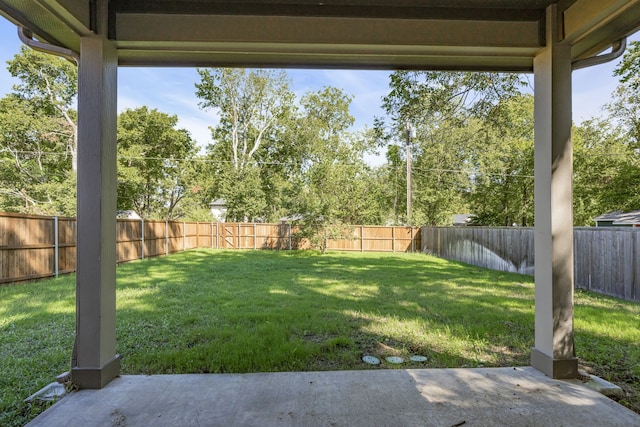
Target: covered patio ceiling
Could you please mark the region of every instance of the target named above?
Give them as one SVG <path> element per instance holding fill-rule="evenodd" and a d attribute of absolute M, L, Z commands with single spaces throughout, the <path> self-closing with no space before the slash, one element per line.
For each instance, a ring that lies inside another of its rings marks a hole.
<path fill-rule="evenodd" d="M 572 60 L 582 59 L 597 54 L 636 30 L 640 21 L 640 0 L 302 0 L 109 0 L 108 4 L 107 33 L 117 48 L 119 66 L 243 66 L 386 69 L 396 68 L 515 71 L 532 71 L 534 58 L 546 44 L 546 7 L 557 3 L 563 40 L 570 43 Z M 80 51 L 80 37 L 95 33 L 97 0 L 0 0 L 0 13 L 13 22 L 26 27 L 41 41 Z"/>

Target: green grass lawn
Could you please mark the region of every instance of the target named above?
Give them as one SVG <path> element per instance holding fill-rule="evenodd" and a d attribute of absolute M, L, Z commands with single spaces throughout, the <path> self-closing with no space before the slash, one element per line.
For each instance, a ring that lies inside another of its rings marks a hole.
<path fill-rule="evenodd" d="M 361 369 L 505 366 L 528 365 L 534 334 L 534 287 L 531 277 L 491 271 L 419 254 L 383 254 L 294 252 L 194 250 L 184 253 L 125 264 L 118 267 L 117 312 L 117 352 L 123 356 L 122 373 L 126 374 L 201 373 Z M 0 426 L 22 425 L 46 407 L 25 405 L 22 400 L 69 368 L 75 323 L 75 275 L 45 281 L 0 287 Z M 629 394 L 621 403 L 640 413 L 640 305 L 578 291 L 575 300 L 576 345 L 580 363 L 593 373 L 621 385 Z M 427 362 L 374 366 L 363 363 L 361 357 L 368 354 L 376 357 L 426 355 Z"/>

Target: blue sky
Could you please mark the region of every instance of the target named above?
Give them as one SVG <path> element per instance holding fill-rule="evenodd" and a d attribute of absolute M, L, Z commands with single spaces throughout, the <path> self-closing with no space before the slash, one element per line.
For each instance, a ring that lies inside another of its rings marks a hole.
<path fill-rule="evenodd" d="M 175 114 L 179 117 L 179 126 L 188 129 L 193 137 L 202 147 L 210 142 L 208 126 L 216 124 L 216 118 L 213 112 L 199 110 L 194 84 L 200 79 L 194 68 L 136 68 L 120 67 L 118 74 L 118 111 L 145 105 L 166 113 Z M 388 91 L 388 71 L 322 70 L 304 70 L 293 69 L 287 71 L 292 80 L 294 92 L 299 96 L 311 90 L 318 90 L 325 86 L 333 86 L 341 89 L 353 97 L 351 112 L 356 119 L 355 128 L 371 127 L 375 116 L 383 115 L 380 105 L 381 99 Z M 617 84 L 617 80 L 613 76 L 613 70 L 618 61 L 575 71 L 573 75 L 573 119 L 578 123 L 591 117 L 600 115 L 602 106 L 608 102 Z M 12 58 L 21 46 L 15 26 L 0 16 L 0 97 L 10 91 L 13 82 L 6 68 L 6 61 Z M 640 36 L 636 34 L 630 40 L 640 40 Z"/>

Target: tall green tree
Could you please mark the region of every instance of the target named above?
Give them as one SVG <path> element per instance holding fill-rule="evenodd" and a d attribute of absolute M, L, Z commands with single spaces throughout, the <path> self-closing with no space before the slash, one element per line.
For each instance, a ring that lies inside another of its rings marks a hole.
<path fill-rule="evenodd" d="M 71 162 L 66 149 L 66 138 L 60 136 L 56 120 L 48 116 L 23 98 L 10 94 L 0 100 L 0 210 L 40 214 L 63 215 L 75 215 L 75 177 L 71 170 Z"/>
<path fill-rule="evenodd" d="M 77 70 L 74 65 L 58 58 L 23 47 L 8 63 L 8 71 L 20 82 L 13 86 L 13 92 L 0 100 L 0 210 L 57 215 L 75 215 L 76 115 L 74 108 Z"/>
<path fill-rule="evenodd" d="M 380 215 L 373 197 L 375 190 L 372 185 L 373 177 L 372 170 L 363 161 L 364 155 L 372 150 L 371 139 L 366 131 L 352 134 L 349 130 L 355 120 L 349 111 L 352 98 L 338 88 L 326 87 L 318 91 L 308 93 L 300 100 L 303 110 L 304 142 L 305 146 L 300 159 L 302 184 L 304 188 L 302 195 L 303 202 L 299 209 L 301 213 L 320 218 L 327 223 L 335 222 L 357 224 L 378 223 Z"/>
<path fill-rule="evenodd" d="M 265 181 L 264 166 L 284 159 L 274 159 L 273 154 L 282 151 L 283 124 L 291 119 L 295 97 L 289 88 L 290 82 L 285 71 L 219 68 L 215 69 L 198 69 L 201 81 L 196 84 L 196 95 L 201 99 L 200 108 L 213 110 L 219 115 L 219 124 L 211 129 L 214 142 L 208 149 L 208 157 L 210 161 L 208 193 L 213 198 L 221 197 L 227 201 L 229 209 L 227 216 L 233 220 L 266 218 L 269 214 L 267 200 L 274 199 L 279 189 L 273 186 L 281 180 L 274 179 Z M 278 168 L 271 168 L 276 173 Z"/>
<path fill-rule="evenodd" d="M 632 203 L 633 197 L 629 197 L 630 193 L 638 193 L 634 188 L 633 180 L 624 183 L 626 164 L 629 158 L 633 159 L 634 155 L 627 143 L 624 131 L 614 123 L 604 118 L 594 118 L 574 127 L 573 133 L 574 159 L 573 197 L 574 201 L 574 224 L 578 226 L 592 226 L 594 217 L 616 210 L 634 209 Z"/>
<path fill-rule="evenodd" d="M 178 205 L 190 190 L 191 162 L 196 154 L 195 143 L 186 130 L 176 128 L 178 119 L 176 115 L 171 115 L 146 107 L 124 110 L 118 117 L 118 209 L 134 209 L 142 218 L 167 219 L 176 219 L 179 215 Z"/>
<path fill-rule="evenodd" d="M 412 142 L 412 170 L 412 215 L 408 220 L 408 224 L 419 225 L 450 225 L 452 217 L 455 213 L 468 212 L 465 196 L 471 185 L 470 180 L 471 170 L 468 163 L 470 147 L 470 143 L 475 136 L 474 120 L 468 119 L 463 125 L 460 118 L 455 118 L 451 120 L 442 120 L 436 124 L 427 123 L 419 126 L 417 136 Z"/>
<path fill-rule="evenodd" d="M 13 59 L 7 62 L 10 74 L 21 81 L 13 87 L 14 94 L 30 102 L 33 108 L 56 121 L 58 138 L 66 140 L 66 148 L 72 160 L 71 165 L 73 171 L 77 170 L 77 114 L 74 108 L 77 94 L 77 66 L 64 59 L 36 51 L 25 46 L 22 46 L 19 53 L 15 55 Z"/>
<path fill-rule="evenodd" d="M 364 163 L 363 156 L 372 150 L 371 138 L 368 131 L 353 133 L 348 130 L 355 121 L 349 110 L 353 98 L 339 89 L 328 86 L 318 91 L 308 93 L 301 98 L 302 116 L 300 120 L 301 130 L 298 135 L 299 156 L 298 189 L 295 211 L 303 216 L 301 234 L 324 252 L 328 238 L 347 237 L 353 234 L 348 224 L 378 224 L 381 220 L 380 195 L 378 189 L 379 180 L 375 171 Z"/>
<path fill-rule="evenodd" d="M 473 187 L 469 197 L 471 210 L 476 216 L 475 220 L 477 224 L 497 226 L 510 226 L 514 224 L 521 226 L 532 226 L 534 217 L 534 132 L 533 95 L 516 95 L 501 101 L 489 118 L 483 122 L 480 129 L 473 139 L 475 143 L 471 156 L 474 167 L 472 178 Z"/>
<path fill-rule="evenodd" d="M 617 166 L 617 172 L 611 181 L 611 188 L 604 197 L 610 210 L 635 210 L 640 209 L 640 196 L 637 190 L 640 185 L 640 42 L 632 42 L 624 55 L 622 60 L 613 73 L 620 77 L 620 82 L 613 96 L 613 100 L 607 105 L 606 109 L 610 116 L 610 121 L 618 125 L 621 129 L 622 135 L 622 146 L 618 146 L 621 152 L 617 152 L 614 156 L 618 159 Z"/>
<path fill-rule="evenodd" d="M 489 119 L 498 112 L 501 101 L 517 94 L 527 82 L 522 76 L 515 74 L 452 72 L 399 71 L 392 74 L 390 80 L 390 92 L 383 100 L 383 106 L 390 120 L 389 125 L 379 120 L 376 125 L 380 141 L 396 141 L 403 146 L 406 140 L 406 125 L 410 123 L 416 130 L 416 138 L 411 140 L 411 152 L 414 169 L 412 191 L 412 218 L 404 217 L 404 222 L 415 224 L 449 225 L 453 214 L 467 210 L 467 196 L 472 184 L 471 154 L 475 148 L 471 145 L 478 140 L 476 133 L 481 126 L 477 123 Z M 403 156 L 404 162 L 408 160 L 400 150 Z"/>

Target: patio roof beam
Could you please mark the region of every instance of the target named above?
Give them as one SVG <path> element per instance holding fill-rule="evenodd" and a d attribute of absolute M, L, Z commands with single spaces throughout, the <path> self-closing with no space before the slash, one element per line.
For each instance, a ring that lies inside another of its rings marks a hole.
<path fill-rule="evenodd" d="M 577 0 L 562 13 L 563 28 L 559 36 L 572 45 L 572 57 L 576 60 L 584 59 L 595 55 L 610 47 L 612 43 L 625 37 L 639 29 L 640 17 L 640 0 Z"/>
<path fill-rule="evenodd" d="M 117 14 L 114 34 L 120 53 L 120 65 L 153 65 L 160 64 L 249 66 L 256 65 L 268 66 L 378 68 L 484 69 L 532 71 L 532 56 L 544 45 L 540 21 L 429 20 L 419 19 L 368 19 L 344 17 L 243 16 L 231 15 L 180 15 L 137 13 Z"/>

